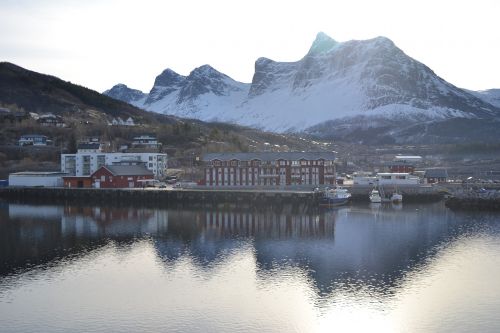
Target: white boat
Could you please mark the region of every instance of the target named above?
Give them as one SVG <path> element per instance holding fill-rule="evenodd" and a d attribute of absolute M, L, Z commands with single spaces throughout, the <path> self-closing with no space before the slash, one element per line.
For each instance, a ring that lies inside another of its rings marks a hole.
<path fill-rule="evenodd" d="M 348 191 L 348 190 L 340 187 L 336 187 L 336 188 L 329 189 L 325 189 L 323 196 L 320 201 L 320 205 L 337 206 L 347 204 L 351 197 L 351 195 Z"/>
<path fill-rule="evenodd" d="M 369 197 L 369 198 L 372 203 L 381 203 L 382 201 L 382 199 L 378 190 L 376 189 L 374 189 L 370 192 Z"/>
<path fill-rule="evenodd" d="M 399 192 L 394 192 L 391 197 L 391 202 L 396 203 L 402 203 L 403 198 L 402 194 L 398 193 Z"/>

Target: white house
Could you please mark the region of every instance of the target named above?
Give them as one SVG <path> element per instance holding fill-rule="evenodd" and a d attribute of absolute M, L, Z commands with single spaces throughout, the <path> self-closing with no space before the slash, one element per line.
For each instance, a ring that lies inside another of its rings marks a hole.
<path fill-rule="evenodd" d="M 61 154 L 61 171 L 68 173 L 69 176 L 89 176 L 102 166 L 107 165 L 144 165 L 147 169 L 152 171 L 157 179 L 165 177 L 167 169 L 167 154 L 153 153 L 124 153 L 84 152 L 79 151 L 75 154 Z"/>
<path fill-rule="evenodd" d="M 32 134 L 28 134 L 30 135 L 22 135 L 18 141 L 18 144 L 21 146 L 31 145 L 38 146 L 46 146 L 49 142 L 48 137 L 44 135 Z"/>
<path fill-rule="evenodd" d="M 410 175 L 409 173 L 378 173 L 377 176 L 377 181 L 378 185 L 416 185 L 420 183 L 420 179 L 418 177 Z"/>

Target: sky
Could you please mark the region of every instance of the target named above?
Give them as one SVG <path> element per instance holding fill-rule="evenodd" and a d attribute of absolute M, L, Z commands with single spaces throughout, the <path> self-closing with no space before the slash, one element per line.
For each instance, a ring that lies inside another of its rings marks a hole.
<path fill-rule="evenodd" d="M 447 81 L 462 88 L 481 90 L 500 87 L 500 1 L 494 0 L 431 0 L 336 1 L 306 0 L 302 1 L 256 0 L 249 1 L 227 0 L 184 0 L 180 1 L 140 0 L 0 0 L 0 61 L 8 61 L 31 70 L 56 76 L 101 92 L 120 82 L 147 93 L 152 87 L 155 77 L 168 67 L 184 76 L 195 68 L 207 63 L 238 81 L 251 82 L 256 58 L 265 57 L 278 61 L 297 61 L 306 54 L 317 33 L 321 31 L 340 42 L 355 39 L 366 39 L 382 36 L 388 37 L 408 55 L 422 62 Z"/>

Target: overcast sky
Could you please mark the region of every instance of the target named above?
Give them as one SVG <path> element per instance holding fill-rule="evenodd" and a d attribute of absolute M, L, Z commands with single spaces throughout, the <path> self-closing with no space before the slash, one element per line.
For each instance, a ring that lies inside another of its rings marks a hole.
<path fill-rule="evenodd" d="M 32 70 L 54 75 L 66 80 L 100 91 L 107 89 L 117 83 L 124 83 L 134 88 L 149 92 L 157 75 L 167 67 L 185 76 L 199 65 L 208 64 L 239 81 L 251 82 L 255 59 L 263 56 L 278 61 L 295 61 L 304 56 L 318 32 L 322 31 L 338 41 L 386 36 L 394 41 L 404 52 L 427 65 L 446 80 L 460 87 L 476 90 L 500 88 L 500 1 L 494 0 L 443 1 L 433 0 L 406 1 L 400 0 L 368 1 L 323 1 L 315 0 L 293 1 L 254 0 L 250 1 L 226 0 L 185 0 L 179 1 L 131 0 L 44 0 L 0 0 L 0 60 L 12 62 Z"/>

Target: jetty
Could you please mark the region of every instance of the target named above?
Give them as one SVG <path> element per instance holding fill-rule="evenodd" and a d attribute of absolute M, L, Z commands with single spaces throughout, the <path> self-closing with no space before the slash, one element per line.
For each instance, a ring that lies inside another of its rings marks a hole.
<path fill-rule="evenodd" d="M 451 209 L 460 210 L 500 210 L 500 190 L 496 189 L 488 189 L 482 188 L 478 189 L 472 188 L 463 188 L 453 192 L 452 195 L 448 196 L 445 201 L 445 205 Z"/>
<path fill-rule="evenodd" d="M 62 188 L 38 187 L 6 187 L 0 189 L 0 198 L 10 201 L 20 202 L 27 201 L 58 204 L 73 203 L 104 204 L 108 203 L 130 205 L 135 204 L 161 206 L 183 203 L 194 205 L 229 203 L 235 203 L 253 206 L 272 204 L 291 204 L 298 203 L 317 204 L 324 193 L 313 188 L 303 188 L 287 189 L 279 188 L 271 189 L 247 188 L 243 189 L 233 188 L 216 189 L 203 187 L 189 188 L 159 189 L 160 188 L 130 189 Z M 438 201 L 443 198 L 443 193 L 438 189 L 428 186 L 412 186 L 410 187 L 398 187 L 399 192 L 403 194 L 405 202 L 421 202 Z M 366 186 L 357 186 L 355 187 L 345 187 L 352 193 L 352 202 L 368 202 L 368 194 L 372 187 Z"/>

